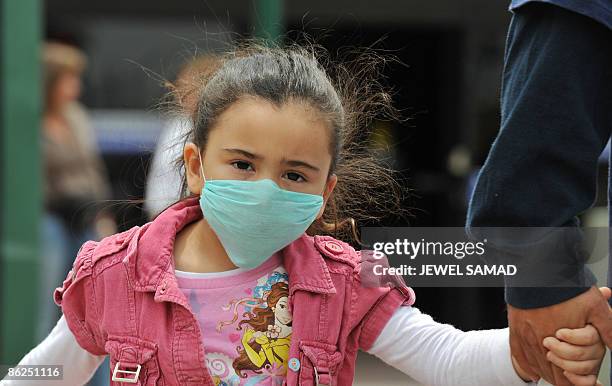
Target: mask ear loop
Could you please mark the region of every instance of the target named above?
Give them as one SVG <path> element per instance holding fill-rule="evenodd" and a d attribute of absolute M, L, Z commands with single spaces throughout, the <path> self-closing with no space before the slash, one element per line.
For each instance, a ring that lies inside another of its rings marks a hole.
<path fill-rule="evenodd" d="M 203 166 L 201 156 L 199 149 L 198 150 L 198 155 L 200 163 L 201 174 L 204 181 L 204 183 L 206 183 L 206 179 L 204 175 Z"/>

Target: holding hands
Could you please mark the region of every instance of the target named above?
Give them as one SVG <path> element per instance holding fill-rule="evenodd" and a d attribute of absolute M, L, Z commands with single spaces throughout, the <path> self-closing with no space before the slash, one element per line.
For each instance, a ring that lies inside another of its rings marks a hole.
<path fill-rule="evenodd" d="M 563 375 L 573 384 L 577 386 L 591 386 L 597 384 L 597 377 L 605 352 L 605 347 L 600 337 L 598 331 L 590 324 L 583 328 L 577 329 L 562 329 L 558 330 L 555 337 L 548 337 L 544 339 L 543 344 L 549 350 L 546 356 L 547 359 L 563 370 Z"/>
<path fill-rule="evenodd" d="M 578 386 L 587 386 L 602 385 L 597 380 L 597 375 L 601 366 L 606 350 L 604 339 L 591 323 L 581 328 L 559 328 L 553 336 L 546 337 L 541 341 L 543 349 L 537 353 L 542 353 L 547 362 L 544 368 L 553 369 L 554 378 L 549 379 L 544 375 L 545 379 L 556 385 L 563 385 L 570 384 Z M 535 375 L 534 371 L 542 368 L 542 360 L 536 355 L 529 355 L 521 346 L 517 349 L 526 355 L 522 357 L 527 360 L 528 366 L 523 367 L 523 363 L 519 361 L 515 353 L 516 346 L 512 346 L 512 328 L 511 330 L 512 361 L 518 375 L 525 380 L 536 380 L 540 377 Z M 599 289 L 604 299 L 610 299 L 611 292 L 609 288 L 603 287 Z M 609 323 L 611 310 L 607 305 L 608 317 L 607 322 L 604 317 L 603 322 Z M 534 331 L 528 328 L 527 332 Z"/>

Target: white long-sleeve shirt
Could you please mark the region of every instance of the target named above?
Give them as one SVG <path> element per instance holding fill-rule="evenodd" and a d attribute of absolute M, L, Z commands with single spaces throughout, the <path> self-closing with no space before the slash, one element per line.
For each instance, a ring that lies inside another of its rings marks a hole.
<path fill-rule="evenodd" d="M 524 382 L 515 372 L 511 360 L 508 329 L 473 331 L 464 332 L 450 325 L 435 322 L 429 315 L 423 314 L 415 307 L 402 306 L 392 316 L 368 352 L 424 384 L 433 386 L 442 385 L 459 386 L 463 385 L 478 386 L 502 385 L 511 386 L 525 386 L 534 384 Z M 104 359 L 104 356 L 95 356 L 79 346 L 62 315 L 50 334 L 37 346 L 21 359 L 18 365 L 51 364 L 64 364 L 63 381 L 53 381 L 53 385 L 81 385 L 87 382 Z M 0 381 L 0 386 L 33 386 L 49 384 L 49 381 Z"/>
<path fill-rule="evenodd" d="M 147 182 L 145 188 L 145 200 L 144 207 L 150 218 L 153 218 L 171 204 L 180 199 L 180 192 L 178 188 L 181 184 L 182 178 L 178 168 L 174 164 L 175 160 L 182 155 L 184 143 L 183 142 L 184 136 L 190 132 L 191 124 L 188 118 L 178 117 L 167 122 L 160 135 L 151 163 L 147 176 Z"/>

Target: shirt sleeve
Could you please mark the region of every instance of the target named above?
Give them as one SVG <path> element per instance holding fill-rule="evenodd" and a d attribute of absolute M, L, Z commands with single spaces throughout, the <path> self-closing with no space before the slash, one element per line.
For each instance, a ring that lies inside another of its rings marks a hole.
<path fill-rule="evenodd" d="M 577 216 L 589 208 L 595 200 L 598 159 L 610 136 L 610 92 L 601 84 L 610 84 L 610 44 L 600 32 L 602 27 L 579 15 L 554 7 L 522 7 L 515 13 L 509 28 L 505 55 L 501 99 L 501 123 L 500 130 L 481 171 L 469 206 L 467 226 L 470 233 L 480 233 L 478 239 L 488 239 L 491 248 L 493 239 L 490 234 L 478 232 L 477 227 L 550 227 L 567 229 L 557 244 L 551 242 L 549 266 L 565 265 L 565 278 L 586 276 L 584 286 L 561 287 L 557 285 L 537 288 L 507 283 L 506 301 L 517 308 L 535 308 L 556 304 L 585 292 L 594 282 L 594 278 L 584 269 L 584 252 L 580 245 L 582 237 Z M 512 255 L 506 255 L 503 264 L 513 263 L 517 259 Z M 596 54 L 597 60 L 583 60 Z M 569 248 L 566 240 L 575 240 Z M 554 245 L 565 247 L 554 251 Z M 559 79 L 572 79 L 561 83 Z"/>
<path fill-rule="evenodd" d="M 355 282 L 353 287 L 351 317 L 357 337 L 358 348 L 365 351 L 369 349 L 398 307 L 414 305 L 416 298 L 413 288 L 408 287 L 400 275 L 376 275 L 374 267 L 378 265 L 389 267 L 386 257 L 382 259 L 376 259 L 370 251 L 359 251 L 360 257 L 360 263 L 356 271 Z"/>
<path fill-rule="evenodd" d="M 48 336 L 39 344 L 27 353 L 20 361 L 18 365 L 63 365 L 63 376 L 62 380 L 50 382 L 51 381 L 28 381 L 4 380 L 0 381 L 0 386 L 29 386 L 46 385 L 50 383 L 60 386 L 72 386 L 85 384 L 93 375 L 96 370 L 104 360 L 104 355 L 97 356 L 90 353 L 80 347 L 71 331 L 68 327 L 65 317 L 62 315 Z"/>
<path fill-rule="evenodd" d="M 147 175 L 147 183 L 145 189 L 145 209 L 151 219 L 164 210 L 168 206 L 177 201 L 180 197 L 181 176 L 178 170 L 174 165 L 174 161 L 182 154 L 184 136 L 188 133 L 191 125 L 188 119 L 184 118 L 175 118 L 164 127 L 158 140 L 149 171 Z"/>
<path fill-rule="evenodd" d="M 429 315 L 423 314 L 415 307 L 405 306 L 397 309 L 371 347 L 367 352 L 378 357 L 385 362 L 424 384 L 435 386 L 486 386 L 493 385 L 518 386 L 535 385 L 535 383 L 523 381 L 514 370 L 511 359 L 508 329 L 473 331 L 464 332 L 450 325 L 435 322 Z"/>
<path fill-rule="evenodd" d="M 94 241 L 87 241 L 81 247 L 70 271 L 60 287 L 56 288 L 54 292 L 54 302 L 61 307 L 66 323 L 80 346 L 92 354 L 97 355 L 102 355 L 106 353 L 104 349 L 104 341 L 98 325 L 99 318 L 97 317 L 98 309 L 93 288 L 92 267 L 92 254 L 98 243 Z"/>

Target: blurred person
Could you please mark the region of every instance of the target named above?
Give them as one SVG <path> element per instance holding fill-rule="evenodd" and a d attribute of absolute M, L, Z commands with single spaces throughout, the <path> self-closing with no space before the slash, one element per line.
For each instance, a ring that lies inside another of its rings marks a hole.
<path fill-rule="evenodd" d="M 111 192 L 105 169 L 96 146 L 95 137 L 86 112 L 78 100 L 81 89 L 81 76 L 86 64 L 86 58 L 80 50 L 73 46 L 57 42 L 48 42 L 43 45 L 42 58 L 44 86 L 44 106 L 41 136 L 42 157 L 44 170 L 44 212 L 42 220 L 42 244 L 40 309 L 37 336 L 41 339 L 48 335 L 60 316 L 52 295 L 57 283 L 63 279 L 81 245 L 88 240 L 96 240 L 117 231 L 112 215 L 99 210 L 99 201 L 110 198 Z"/>
<path fill-rule="evenodd" d="M 612 133 L 612 0 L 512 0 L 510 8 L 513 13 L 507 36 L 501 92 L 501 127 L 476 183 L 467 215 L 467 231 L 480 240 L 487 239 L 489 248 L 493 248 L 495 227 L 528 227 L 564 229 L 562 240 L 547 241 L 545 237 L 526 240 L 516 247 L 540 248 L 546 252 L 530 257 L 529 262 L 552 268 L 565 266 L 565 275 L 578 285 L 562 288 L 557 278 L 547 287 L 523 287 L 508 280 L 505 292 L 512 350 L 521 365 L 533 376 L 539 375 L 552 383 L 562 386 L 584 382 L 594 383 L 593 377 L 567 376 L 558 365 L 547 360 L 542 338 L 561 328 L 579 328 L 592 323 L 610 348 L 612 344 L 612 319 L 607 302 L 595 287 L 595 279 L 584 265 L 585 258 L 578 216 L 593 205 L 596 196 L 598 160 Z M 518 263 L 521 256 L 500 253 L 499 262 L 503 264 Z M 612 267 L 609 260 L 608 283 L 612 283 Z M 608 179 L 608 199 L 612 198 L 612 185 Z M 508 245 L 504 239 L 498 245 Z"/>
<path fill-rule="evenodd" d="M 353 140 L 366 129 L 367 116 L 374 111 L 394 116 L 388 93 L 378 81 L 377 62 L 355 61 L 356 68 L 347 67 L 335 72 L 340 79 L 332 78 L 323 68 L 315 51 L 302 47 L 277 48 L 258 46 L 229 53 L 220 66 L 200 84 L 194 123 L 182 153 L 182 198 L 142 227 L 137 226 L 97 242 L 85 242 L 75 260 L 73 268 L 54 295 L 64 314 L 51 334 L 21 360 L 19 364 L 64 363 L 64 384 L 82 384 L 108 353 L 112 378 L 117 382 L 146 384 L 267 385 L 319 384 L 345 386 L 352 385 L 357 351 L 364 350 L 428 385 L 524 385 L 531 382 L 510 354 L 508 329 L 465 332 L 437 322 L 414 307 L 415 293 L 399 276 L 387 275 L 378 286 L 363 286 L 361 274 L 374 262 L 385 266 L 384 260 L 371 260 L 371 255 L 354 249 L 349 243 L 357 241 L 355 222 L 402 211 L 399 189 L 392 173 Z M 595 329 L 589 326 L 580 329 L 556 331 L 545 342 L 553 359 L 560 358 L 566 371 L 596 375 L 605 349 Z M 603 296 L 610 297 L 610 289 L 602 288 Z M 568 346 L 578 357 L 567 355 Z"/>
<path fill-rule="evenodd" d="M 180 198 L 180 183 L 182 179 L 179 169 L 175 164 L 177 159 L 181 158 L 185 137 L 190 132 L 193 125 L 193 117 L 197 105 L 198 89 L 201 79 L 213 71 L 218 63 L 218 58 L 213 53 L 194 57 L 185 63 L 178 73 L 175 82 L 166 85 L 171 91 L 168 96 L 173 100 L 169 102 L 177 107 L 167 121 L 159 137 L 147 176 L 144 207 L 148 215 L 151 219 Z"/>

